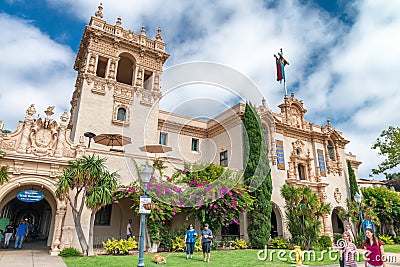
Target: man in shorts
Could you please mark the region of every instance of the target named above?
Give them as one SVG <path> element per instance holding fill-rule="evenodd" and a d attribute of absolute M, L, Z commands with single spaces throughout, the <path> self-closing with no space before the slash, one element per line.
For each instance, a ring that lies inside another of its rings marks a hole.
<path fill-rule="evenodd" d="M 211 245 L 211 241 L 213 237 L 213 233 L 212 232 L 209 228 L 209 224 L 205 222 L 203 230 L 201 232 L 201 237 L 200 235 L 202 246 L 204 262 L 210 262 L 210 255 Z"/>

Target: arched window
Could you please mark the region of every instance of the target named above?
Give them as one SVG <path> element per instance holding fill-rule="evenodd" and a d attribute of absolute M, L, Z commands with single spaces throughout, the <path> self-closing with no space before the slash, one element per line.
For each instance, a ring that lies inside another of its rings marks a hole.
<path fill-rule="evenodd" d="M 335 156 L 334 149 L 333 145 L 331 141 L 328 141 L 327 150 L 328 150 L 328 154 L 331 160 L 335 160 Z"/>
<path fill-rule="evenodd" d="M 119 108 L 117 112 L 117 120 L 122 121 L 126 121 L 126 109 L 122 108 Z"/>
<path fill-rule="evenodd" d="M 128 85 L 133 85 L 133 76 L 135 63 L 134 58 L 130 55 L 126 53 L 124 53 L 120 55 L 120 59 L 118 63 L 117 74 L 117 78 L 116 76 L 117 81 Z"/>

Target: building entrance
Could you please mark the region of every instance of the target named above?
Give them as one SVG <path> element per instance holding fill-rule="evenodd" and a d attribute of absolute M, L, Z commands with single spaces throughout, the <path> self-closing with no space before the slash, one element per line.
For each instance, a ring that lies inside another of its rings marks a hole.
<path fill-rule="evenodd" d="M 51 246 L 51 243 L 54 231 L 54 225 L 56 202 L 52 194 L 45 188 L 38 186 L 34 186 L 22 186 L 15 188 L 5 195 L 5 196 L 0 202 L 0 216 L 3 220 L 8 219 L 13 222 L 16 227 L 21 221 L 25 221 L 28 225 L 29 233 L 24 242 L 37 241 L 41 241 L 46 246 Z"/>

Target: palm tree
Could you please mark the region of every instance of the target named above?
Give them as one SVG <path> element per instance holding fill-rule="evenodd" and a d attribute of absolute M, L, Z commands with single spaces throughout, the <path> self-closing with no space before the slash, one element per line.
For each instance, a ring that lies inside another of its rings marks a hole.
<path fill-rule="evenodd" d="M 103 207 L 112 203 L 114 193 L 117 188 L 117 179 L 118 175 L 115 171 L 114 173 L 105 172 L 101 180 L 92 188 L 92 192 L 87 196 L 86 201 L 86 205 L 91 211 L 90 224 L 89 233 L 88 252 L 88 256 L 94 255 L 93 248 L 93 242 L 94 228 L 95 216 L 98 211 Z"/>
<path fill-rule="evenodd" d="M 288 229 L 292 236 L 291 242 L 304 248 L 310 249 L 313 242 L 315 242 L 318 238 L 322 224 L 320 219 L 325 215 L 329 213 L 331 208 L 330 203 L 324 203 L 320 201 L 316 193 L 312 191 L 310 187 L 297 187 L 286 185 L 284 185 L 281 190 L 281 194 L 286 203 L 285 210 L 286 208 L 285 214 L 288 221 Z"/>
<path fill-rule="evenodd" d="M 70 205 L 78 237 L 83 254 L 88 255 L 89 246 L 82 229 L 81 220 L 81 215 L 85 205 L 92 211 L 90 229 L 93 239 L 93 231 L 95 214 L 102 206 L 109 204 L 112 200 L 112 195 L 116 187 L 116 181 L 117 173 L 108 173 L 105 163 L 106 159 L 93 155 L 89 156 L 83 156 L 82 158 L 70 161 L 68 166 L 63 171 L 59 178 L 56 193 L 58 197 L 67 199 Z M 93 246 L 93 241 L 91 241 L 91 246 Z M 91 248 L 91 253 L 93 253 L 93 248 Z M 73 194 L 73 200 L 71 197 Z"/>

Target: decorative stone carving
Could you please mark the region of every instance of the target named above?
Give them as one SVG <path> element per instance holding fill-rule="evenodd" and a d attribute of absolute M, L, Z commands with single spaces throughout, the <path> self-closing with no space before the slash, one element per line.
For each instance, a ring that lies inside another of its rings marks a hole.
<path fill-rule="evenodd" d="M 102 17 L 103 19 L 103 15 L 102 10 L 103 10 L 102 3 L 100 3 L 100 6 L 99 4 L 98 9 L 95 13 L 95 17 L 97 17 L 101 19 Z"/>
<path fill-rule="evenodd" d="M 55 231 L 54 240 L 52 244 L 51 253 L 52 255 L 56 255 L 60 252 L 60 248 L 62 231 L 62 226 L 66 212 L 66 210 L 67 210 L 65 201 L 59 201 L 59 207 L 57 208 L 55 222 Z"/>
<path fill-rule="evenodd" d="M 39 156 L 52 155 L 54 154 L 54 144 L 56 143 L 58 136 L 58 128 L 57 124 L 50 116 L 54 114 L 53 110 L 55 106 L 51 106 L 45 111 L 46 115 L 44 119 L 40 118 L 36 121 L 35 125 L 32 126 L 30 136 L 31 145 L 27 152 L 32 153 Z"/>
<path fill-rule="evenodd" d="M 121 27 L 122 25 L 122 21 L 121 17 L 118 17 L 116 22 L 116 26 L 117 26 Z"/>
<path fill-rule="evenodd" d="M 161 27 L 158 27 L 156 36 L 156 40 L 158 41 L 162 41 L 163 39 L 162 38 L 161 31 Z"/>
<path fill-rule="evenodd" d="M 291 114 L 290 121 L 291 125 L 298 128 L 302 128 L 301 119 L 299 115 L 299 111 L 295 107 L 291 107 Z"/>
<path fill-rule="evenodd" d="M 96 79 L 94 79 L 94 85 L 91 91 L 96 94 L 105 95 L 106 91 L 106 81 L 105 83 L 104 79 L 100 79 L 96 77 Z"/>
<path fill-rule="evenodd" d="M 115 73 L 116 63 L 113 59 L 113 61 L 111 61 L 109 70 L 108 74 L 108 78 L 113 79 L 115 79 Z"/>
<path fill-rule="evenodd" d="M 337 203 L 339 203 L 341 201 L 341 197 L 342 195 L 339 189 L 340 188 L 335 188 L 334 195 L 334 197 Z"/>
<path fill-rule="evenodd" d="M 88 72 L 89 73 L 90 73 L 94 74 L 95 72 L 96 57 L 93 55 L 92 54 L 89 61 Z"/>
<path fill-rule="evenodd" d="M 143 68 L 141 68 L 139 67 L 137 71 L 136 82 L 136 86 L 141 87 L 143 86 L 143 70 L 144 72 Z"/>
<path fill-rule="evenodd" d="M 63 156 L 63 152 L 65 140 L 65 135 L 67 127 L 67 122 L 69 118 L 67 113 L 66 111 L 61 115 L 60 120 L 60 127 L 59 131 L 58 140 L 56 151 L 54 156 L 57 157 L 61 157 Z"/>
<path fill-rule="evenodd" d="M 19 145 L 17 151 L 21 153 L 26 153 L 28 140 L 31 126 L 34 120 L 34 115 L 36 112 L 36 108 L 35 110 L 34 104 L 30 104 L 32 105 L 26 110 L 26 115 L 25 120 L 24 129 L 22 133 L 22 137 Z"/>
<path fill-rule="evenodd" d="M 159 81 L 159 75 L 155 75 L 154 78 L 154 85 L 153 87 L 154 91 L 158 91 L 160 90 Z"/>

